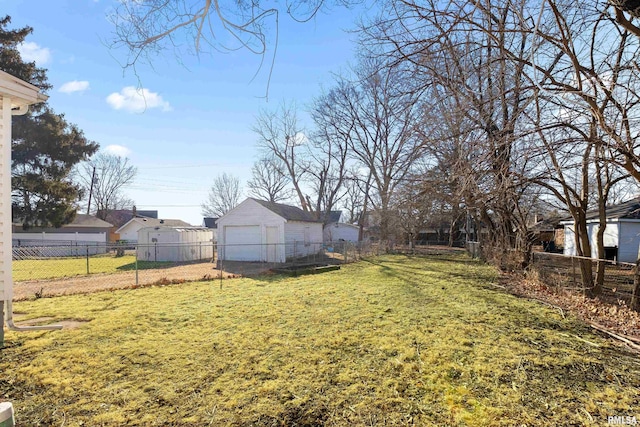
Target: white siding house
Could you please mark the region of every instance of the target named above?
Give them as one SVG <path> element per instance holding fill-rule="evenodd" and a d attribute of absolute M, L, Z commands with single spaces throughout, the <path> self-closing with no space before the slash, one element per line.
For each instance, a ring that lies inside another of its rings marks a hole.
<path fill-rule="evenodd" d="M 322 248 L 322 223 L 312 214 L 295 207 L 249 198 L 217 220 L 219 255 L 219 259 L 233 261 L 251 261 L 284 262 L 290 258 L 300 257 L 320 252 Z"/>
<path fill-rule="evenodd" d="M 24 114 L 27 112 L 29 105 L 45 101 L 48 97 L 39 92 L 39 88 L 13 76 L 0 70 L 0 346 L 2 345 L 4 330 L 3 314 L 5 301 L 7 305 L 7 324 L 11 315 L 11 310 L 10 306 L 13 296 L 12 267 L 12 220 L 11 197 L 11 132 L 12 116 Z"/>
<path fill-rule="evenodd" d="M 345 241 L 350 242 L 358 242 L 359 232 L 359 226 L 357 225 L 336 222 L 327 224 L 324 228 L 324 241 L 327 242 Z"/>
<path fill-rule="evenodd" d="M 214 253 L 213 242 L 213 232 L 205 227 L 176 227 L 158 226 L 156 227 L 147 227 L 143 228 L 138 231 L 137 260 L 144 261 L 175 262 L 184 262 L 202 260 L 213 260 Z"/>
<path fill-rule="evenodd" d="M 606 226 L 604 234 L 604 244 L 607 258 L 623 262 L 635 263 L 640 256 L 640 199 L 634 199 L 618 205 L 611 206 L 606 209 Z M 565 235 L 564 240 L 564 255 L 574 256 L 577 254 L 575 243 L 575 229 L 573 221 L 563 221 Z M 587 215 L 587 229 L 592 249 L 592 257 L 598 257 L 595 250 L 597 234 L 599 227 L 598 214 L 594 212 Z"/>
<path fill-rule="evenodd" d="M 116 231 L 119 235 L 119 239 L 125 241 L 134 243 L 138 241 L 138 231 L 143 228 L 150 227 L 192 227 L 191 225 L 181 220 L 167 219 L 161 219 L 145 217 L 133 217 L 118 229 Z"/>

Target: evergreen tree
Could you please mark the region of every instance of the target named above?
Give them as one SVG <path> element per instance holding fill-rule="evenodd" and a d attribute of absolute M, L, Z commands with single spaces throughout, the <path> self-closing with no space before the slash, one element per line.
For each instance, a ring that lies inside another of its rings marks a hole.
<path fill-rule="evenodd" d="M 31 105 L 29 112 L 22 116 L 14 116 L 12 122 L 12 207 L 13 221 L 22 223 L 25 229 L 35 226 L 51 226 L 58 227 L 73 221 L 81 193 L 80 187 L 72 182 L 70 175 L 73 166 L 91 156 L 98 149 L 98 144 L 86 139 L 82 131 L 74 125 L 67 122 L 62 114 L 57 114 L 46 104 Z M 46 75 L 46 70 L 36 66 L 35 62 L 27 62 L 23 61 L 17 48 L 33 30 L 29 27 L 13 30 L 6 29 L 12 19 L 8 16 L 0 20 L 0 70 L 4 71 L 37 86 L 44 92 L 51 88 Z"/>

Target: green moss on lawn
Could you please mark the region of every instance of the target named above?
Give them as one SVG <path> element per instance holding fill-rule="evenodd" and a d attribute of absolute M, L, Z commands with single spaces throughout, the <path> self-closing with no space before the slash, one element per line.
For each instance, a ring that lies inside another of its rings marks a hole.
<path fill-rule="evenodd" d="M 319 275 L 285 278 L 277 276 L 224 281 L 222 290 L 216 281 L 18 302 L 15 309 L 33 316 L 91 320 L 80 328 L 56 332 L 6 333 L 7 348 L 0 352 L 0 399 L 13 400 L 21 425 L 163 425 L 310 425 L 462 425 L 475 426 L 524 425 L 604 425 L 610 415 L 640 416 L 640 367 L 636 357 L 597 335 L 573 319 L 564 319 L 549 308 L 502 293 L 490 285 L 497 278 L 491 268 L 461 257 L 421 257 L 389 256 L 345 266 L 340 270 Z"/>

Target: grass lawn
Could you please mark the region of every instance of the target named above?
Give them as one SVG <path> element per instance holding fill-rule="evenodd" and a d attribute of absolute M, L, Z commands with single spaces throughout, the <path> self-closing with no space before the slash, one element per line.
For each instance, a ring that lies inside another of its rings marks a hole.
<path fill-rule="evenodd" d="M 72 318 L 90 321 L 79 328 L 54 332 L 6 333 L 6 348 L 0 351 L 0 398 L 14 402 L 18 425 L 111 426 L 132 425 L 215 426 L 424 425 L 480 426 L 543 425 L 606 425 L 609 416 L 640 416 L 640 364 L 637 356 L 592 333 L 587 327 L 544 306 L 505 294 L 490 285 L 496 278 L 492 268 L 455 256 L 431 258 L 387 256 L 345 266 L 339 271 L 295 278 L 275 276 L 227 280 L 221 285 L 216 281 L 43 299 L 15 304 L 15 309 L 32 317 L 52 316 L 59 320 Z"/>
<path fill-rule="evenodd" d="M 68 257 L 66 258 L 38 259 L 17 260 L 13 261 L 13 278 L 15 282 L 30 280 L 50 279 L 66 277 L 70 277 L 87 274 L 87 257 Z M 105 256 L 93 256 L 89 257 L 89 274 L 106 273 L 114 273 L 135 270 L 135 255 L 127 255 L 120 257 L 116 257 L 112 255 Z M 147 269 L 160 268 L 170 265 L 175 265 L 175 263 L 144 261 L 138 261 L 138 270 Z"/>

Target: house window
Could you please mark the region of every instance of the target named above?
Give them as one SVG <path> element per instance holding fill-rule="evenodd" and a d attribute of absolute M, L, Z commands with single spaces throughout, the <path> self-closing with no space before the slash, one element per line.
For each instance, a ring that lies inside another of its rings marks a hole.
<path fill-rule="evenodd" d="M 304 245 L 306 246 L 310 246 L 310 227 L 305 227 L 304 230 Z"/>

